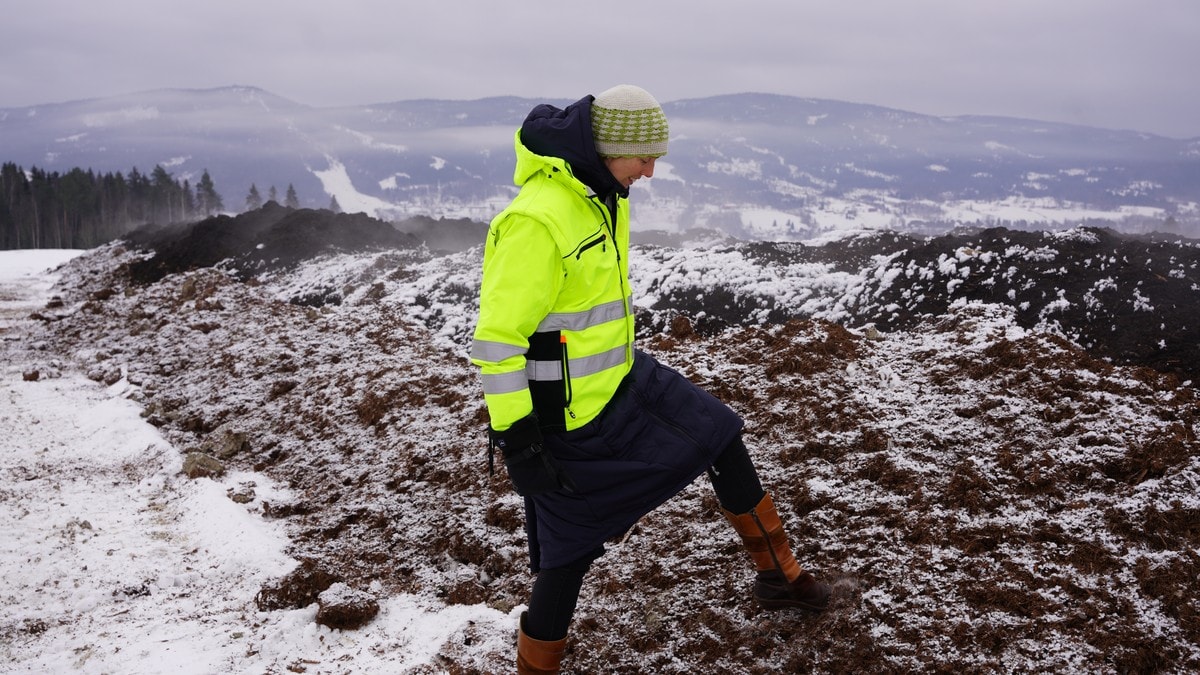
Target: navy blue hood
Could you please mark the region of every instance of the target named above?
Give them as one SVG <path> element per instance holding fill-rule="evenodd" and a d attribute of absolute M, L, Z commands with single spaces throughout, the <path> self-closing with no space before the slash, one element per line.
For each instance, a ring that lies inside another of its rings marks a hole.
<path fill-rule="evenodd" d="M 589 95 L 563 109 L 547 104 L 541 104 L 533 108 L 526 118 L 520 130 L 521 142 L 531 151 L 539 155 L 561 158 L 569 164 L 576 177 L 602 198 L 614 193 L 624 198 L 628 196 L 628 189 L 616 180 L 596 151 L 590 115 L 593 96 Z"/>

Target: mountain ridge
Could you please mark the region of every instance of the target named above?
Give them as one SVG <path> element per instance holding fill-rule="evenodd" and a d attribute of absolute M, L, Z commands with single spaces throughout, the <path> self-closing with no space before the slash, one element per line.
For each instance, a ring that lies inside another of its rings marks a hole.
<path fill-rule="evenodd" d="M 937 234 L 959 224 L 1040 229 L 1096 224 L 1132 232 L 1164 230 L 1197 237 L 1200 230 L 1200 138 L 1179 140 L 1147 133 L 987 115 L 935 116 L 868 104 L 752 92 L 663 102 L 672 126 L 672 147 L 654 179 L 634 187 L 634 228 L 674 231 L 708 227 L 748 240 L 804 240 L 847 229 L 889 229 Z M 396 221 L 418 215 L 489 220 L 511 196 L 512 135 L 529 109 L 541 101 L 563 106 L 571 101 L 493 97 L 470 100 L 416 99 L 357 106 L 313 107 L 250 85 L 203 89 L 159 89 L 116 96 L 0 110 L 0 159 L 55 172 L 77 167 L 106 171 L 148 170 L 159 164 L 178 177 L 195 179 L 209 169 L 228 207 L 236 210 L 253 183 L 262 191 L 294 184 L 304 206 L 323 207 L 335 196 L 342 208 Z"/>

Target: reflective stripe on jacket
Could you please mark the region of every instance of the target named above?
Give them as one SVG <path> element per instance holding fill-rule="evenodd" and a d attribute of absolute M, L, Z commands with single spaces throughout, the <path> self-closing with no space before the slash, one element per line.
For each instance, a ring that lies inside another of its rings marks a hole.
<path fill-rule="evenodd" d="M 471 352 L 472 362 L 481 368 L 485 398 L 493 428 L 500 431 L 535 410 L 544 429 L 553 431 L 577 429 L 598 416 L 632 366 L 634 325 L 626 262 L 629 247 L 628 200 L 617 197 L 610 208 L 575 178 L 565 160 L 534 154 L 521 143 L 519 131 L 515 140 L 517 159 L 514 181 L 522 189 L 512 203 L 491 221 L 484 253 L 479 316 Z"/>

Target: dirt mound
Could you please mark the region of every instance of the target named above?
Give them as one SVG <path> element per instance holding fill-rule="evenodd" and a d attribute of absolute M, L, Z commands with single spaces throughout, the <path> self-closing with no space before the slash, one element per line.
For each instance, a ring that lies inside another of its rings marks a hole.
<path fill-rule="evenodd" d="M 936 283 L 894 284 L 881 292 L 873 319 L 890 328 L 911 329 L 920 320 L 946 312 L 949 303 L 959 300 L 1006 304 L 1016 309 L 1019 324 L 1029 329 L 1040 324 L 1051 325 L 1095 355 L 1120 364 L 1147 366 L 1200 382 L 1200 250 L 1200 242 L 1173 237 L 1124 235 L 1108 229 L 1084 228 L 1069 236 L 993 228 L 976 234 L 940 236 L 897 255 L 892 268 L 954 269 L 940 281 L 946 290 L 940 294 Z M 905 307 L 908 312 L 887 312 L 886 307 Z"/>
<path fill-rule="evenodd" d="M 924 238 L 888 231 L 839 240 L 822 246 L 766 242 L 734 244 L 716 251 L 744 265 L 735 284 L 731 275 L 702 268 L 704 259 L 652 251 L 671 266 L 648 285 L 647 290 L 659 298 L 644 318 L 655 331 L 665 331 L 674 312 L 696 317 L 695 330 L 712 336 L 729 327 L 776 324 L 795 319 L 822 318 L 853 326 L 871 325 L 884 332 L 910 330 L 950 311 L 957 303 L 984 302 L 1012 307 L 1022 328 L 1044 327 L 1057 331 L 1099 357 L 1121 365 L 1146 366 L 1200 383 L 1200 242 L 1171 235 L 1128 236 L 1108 229 L 1083 228 L 1062 232 L 1035 232 L 995 228 Z M 851 280 L 840 286 L 802 272 L 813 267 Z M 768 280 L 764 269 L 779 276 Z"/>
<path fill-rule="evenodd" d="M 334 251 L 353 252 L 386 248 L 414 248 L 422 243 L 416 236 L 397 231 L 392 225 L 363 214 L 334 213 L 328 210 L 292 209 L 270 201 L 260 209 L 235 216 L 217 216 L 192 224 L 141 228 L 124 238 L 132 246 L 153 251 L 153 257 L 133 263 L 130 269 L 131 280 L 141 284 L 153 283 L 169 274 L 225 263 L 244 279 L 264 271 L 288 267 L 322 253 Z"/>

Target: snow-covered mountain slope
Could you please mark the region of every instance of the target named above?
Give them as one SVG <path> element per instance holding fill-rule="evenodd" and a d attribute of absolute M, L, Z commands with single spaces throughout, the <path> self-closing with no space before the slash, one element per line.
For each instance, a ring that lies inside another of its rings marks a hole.
<path fill-rule="evenodd" d="M 1190 671 L 1200 667 L 1199 600 L 1185 590 L 1200 573 L 1200 452 L 1197 390 L 1178 373 L 1106 363 L 1070 340 L 1070 311 L 1041 312 L 1063 296 L 1109 323 L 1133 297 L 1133 317 L 1159 318 L 1165 296 L 1149 295 L 1158 274 L 1196 288 L 1195 250 L 1189 242 L 1156 244 L 1168 252 L 1142 264 L 1152 245 L 1083 229 L 1026 240 L 996 232 L 933 240 L 853 239 L 818 253 L 791 245 L 715 244 L 675 250 L 638 246 L 632 261 L 644 324 L 642 346 L 726 400 L 747 420 L 747 442 L 786 520 L 802 562 L 837 584 L 833 609 L 819 618 L 759 612 L 750 599 L 751 567 L 703 478 L 610 545 L 585 585 L 565 665 L 580 672 Z M 446 605 L 485 605 L 506 615 L 526 600 L 528 587 L 520 502 L 501 474 L 488 476 L 483 429 L 486 421 L 476 374 L 464 358 L 478 284 L 479 249 L 441 256 L 420 248 L 360 246 L 345 242 L 276 266 L 253 245 L 218 266 L 160 265 L 132 244 L 101 247 L 63 268 L 59 306 L 42 309 L 44 352 L 97 379 L 121 382 L 173 446 L 210 452 L 236 437 L 227 465 L 263 472 L 290 490 L 291 498 L 245 506 L 284 522 L 294 556 L 359 589 L 382 596 L 407 592 Z M 465 672 L 506 670 L 513 656 L 489 624 L 464 628 L 438 646 L 440 668 Z M 850 319 L 903 286 L 924 297 L 911 305 L 902 293 L 876 308 L 878 333 Z M 1112 283 L 1078 299 L 1063 279 L 1077 274 L 1112 276 Z M 829 318 L 791 319 L 757 303 L 770 296 Z M 1157 321 L 1141 320 L 1121 329 L 1168 337 Z M 999 289 L 986 299 L 953 293 L 971 285 Z M 311 668 L 352 668 L 353 653 L 337 663 L 307 663 Z"/>
<path fill-rule="evenodd" d="M 1017 229 L 1058 229 L 1091 221 L 1134 232 L 1157 230 L 1200 235 L 1200 139 L 1178 140 L 1146 134 L 996 117 L 943 118 L 867 105 L 760 94 L 743 94 L 663 103 L 672 124 L 671 150 L 651 180 L 638 183 L 633 213 L 635 228 L 680 231 L 703 226 L 753 240 L 803 240 L 834 230 L 891 228 L 899 231 L 944 232 L 954 224 L 1003 225 Z M 103 171 L 151 170 L 157 164 L 194 185 L 207 168 L 230 210 L 239 212 L 252 183 L 264 196 L 272 185 L 281 194 L 293 184 L 304 206 L 325 207 L 334 195 L 342 209 L 395 220 L 415 215 L 489 220 L 511 195 L 512 135 L 535 101 L 509 97 L 464 101 L 405 101 L 353 108 L 314 109 L 248 86 L 207 90 L 169 90 L 0 111 L 0 160 L 61 172 L 77 166 Z"/>

